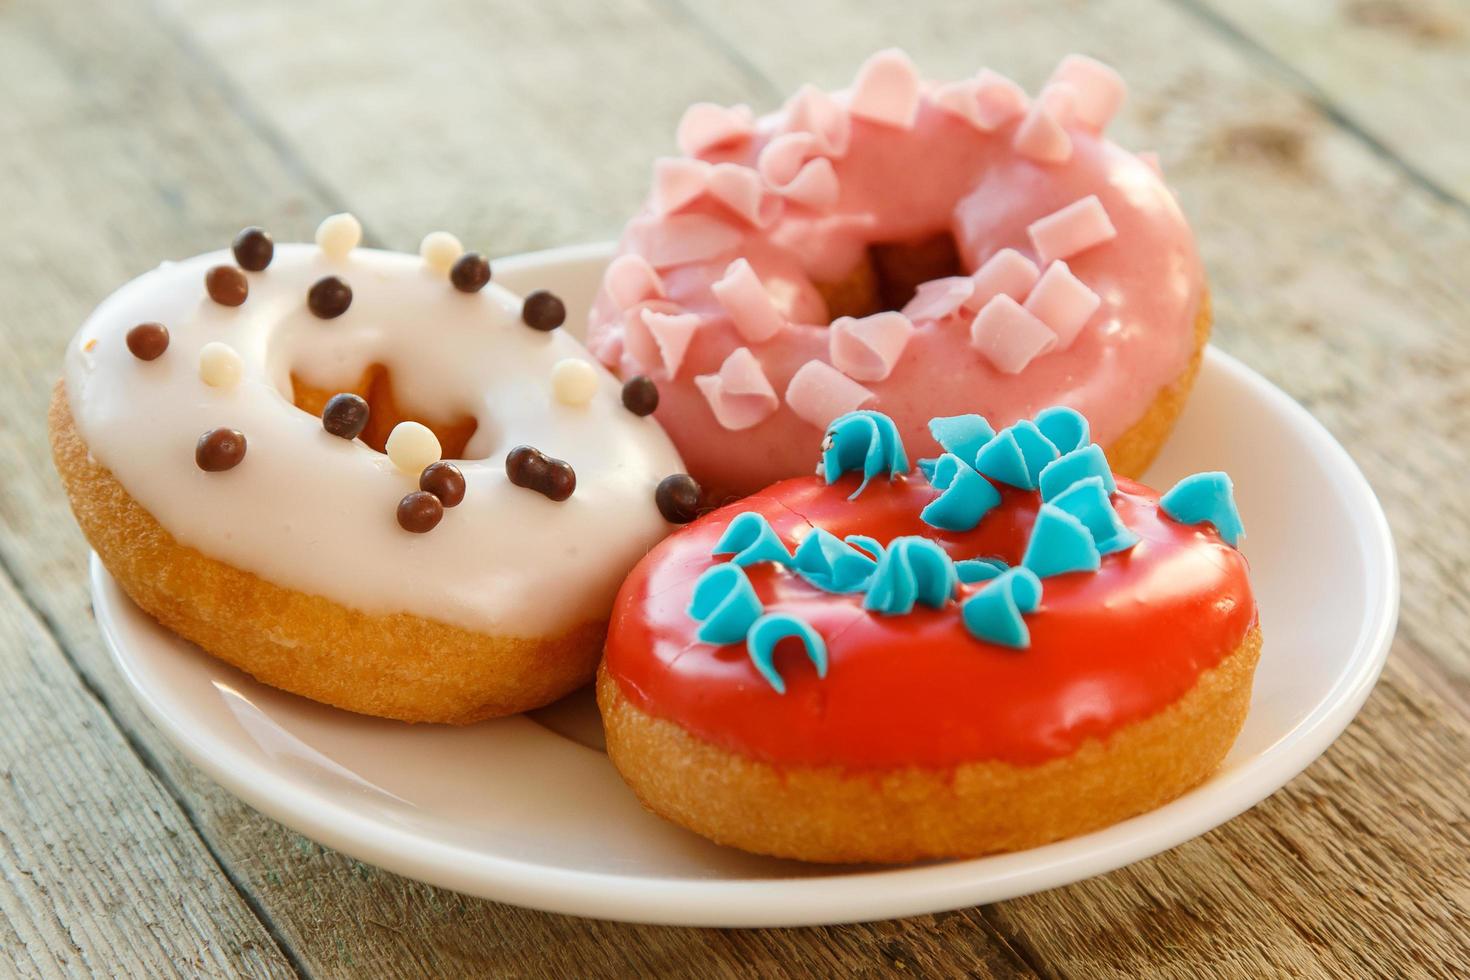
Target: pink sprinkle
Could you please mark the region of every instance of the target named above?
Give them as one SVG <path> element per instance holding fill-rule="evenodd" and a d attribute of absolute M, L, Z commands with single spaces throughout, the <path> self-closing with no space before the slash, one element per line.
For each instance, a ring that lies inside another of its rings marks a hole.
<path fill-rule="evenodd" d="M 654 181 L 650 201 L 655 214 L 666 215 L 690 203 L 704 193 L 709 178 L 710 164 L 700 160 L 683 157 L 663 157 L 654 162 Z"/>
<path fill-rule="evenodd" d="M 669 314 L 646 309 L 641 312 L 641 317 L 656 345 L 666 374 L 670 379 L 676 376 L 696 331 L 700 327 L 702 319 L 694 313 Z"/>
<path fill-rule="evenodd" d="M 861 318 L 841 317 L 834 321 L 829 328 L 829 351 L 832 364 L 844 374 L 862 381 L 881 381 L 889 376 L 904 350 L 915 329 L 905 314 L 889 311 Z"/>
<path fill-rule="evenodd" d="M 734 431 L 750 428 L 765 419 L 779 407 L 779 399 L 756 358 L 748 348 L 742 347 L 732 352 L 723 363 L 718 373 L 695 376 L 695 384 L 704 396 L 721 427 Z"/>
<path fill-rule="evenodd" d="M 1137 154 L 1138 158 L 1157 175 L 1162 179 L 1163 175 L 1160 158 L 1158 153 L 1153 151 L 1142 151 Z"/>
<path fill-rule="evenodd" d="M 989 69 L 982 69 L 976 77 L 976 102 L 978 113 L 978 124 L 983 128 L 995 129 L 1026 113 L 1028 100 L 1024 91 L 1019 85 L 1010 79 Z"/>
<path fill-rule="evenodd" d="M 1049 266 L 1025 301 L 1024 307 L 1049 327 L 1056 335 L 1060 349 L 1069 348 L 1083 327 L 1101 304 L 1101 298 L 1092 290 L 1073 275 L 1065 262 L 1058 259 Z"/>
<path fill-rule="evenodd" d="M 1056 344 L 1058 338 L 1044 323 L 1007 295 L 999 295 L 990 300 L 976 317 L 971 326 L 971 342 L 1001 373 L 1018 374 L 1037 356 L 1044 353 Z"/>
<path fill-rule="evenodd" d="M 1019 302 L 1025 299 L 1039 278 L 1039 270 L 1033 262 L 1014 249 L 1008 248 L 995 252 L 972 276 L 974 287 L 972 294 L 965 303 L 966 308 L 977 312 L 998 295 L 1006 295 Z"/>
<path fill-rule="evenodd" d="M 1028 228 L 1028 235 L 1041 261 L 1046 264 L 1057 259 L 1064 259 L 1116 238 L 1116 231 L 1097 195 L 1090 195 L 1032 223 Z"/>
<path fill-rule="evenodd" d="M 621 312 L 645 300 L 665 298 L 667 294 L 661 279 L 656 271 L 642 256 L 632 253 L 617 256 L 609 265 L 604 277 L 604 287 L 615 307 Z"/>
<path fill-rule="evenodd" d="M 657 270 L 689 263 L 715 259 L 733 252 L 739 245 L 742 235 L 738 229 L 727 222 L 703 214 L 681 214 L 646 220 L 634 232 L 641 237 L 643 254 Z"/>
<path fill-rule="evenodd" d="M 746 259 L 738 258 L 728 266 L 722 278 L 711 285 L 711 289 L 717 300 L 729 315 L 737 330 L 748 343 L 761 343 L 769 339 L 786 327 L 786 319 L 776 307 L 771 297 Z"/>
<path fill-rule="evenodd" d="M 904 52 L 895 48 L 877 52 L 860 67 L 851 91 L 849 109 L 852 114 L 880 124 L 911 130 L 916 120 L 920 99 L 918 71 Z"/>
<path fill-rule="evenodd" d="M 1013 149 L 1022 156 L 1042 163 L 1060 164 L 1071 158 L 1072 147 L 1071 140 L 1057 114 L 1065 109 L 1067 100 L 1054 89 L 1050 99 L 1039 99 L 1034 103 L 1016 131 L 1013 140 Z"/>
<path fill-rule="evenodd" d="M 900 312 L 911 321 L 940 321 L 964 306 L 974 293 L 976 282 L 970 276 L 954 276 L 929 281 L 920 285 L 912 298 Z"/>
<path fill-rule="evenodd" d="M 874 393 L 825 362 L 813 359 L 803 364 L 792 377 L 785 394 L 785 401 L 795 414 L 806 422 L 823 429 L 835 418 L 859 408 L 876 399 Z"/>
<path fill-rule="evenodd" d="M 840 158 L 848 151 L 851 127 L 848 112 L 828 94 L 815 86 L 806 83 L 787 103 L 786 131 L 810 134 L 815 140 L 815 152 L 824 156 Z"/>
<path fill-rule="evenodd" d="M 689 106 L 678 125 L 676 141 L 682 153 L 691 156 L 698 156 L 708 150 L 740 142 L 750 137 L 754 131 L 754 118 L 750 107 L 742 105 L 727 108 L 713 103 L 703 102 Z"/>
<path fill-rule="evenodd" d="M 827 210 L 837 203 L 840 189 L 836 172 L 831 161 L 825 158 L 815 158 L 804 164 L 793 180 L 779 190 L 780 195 L 787 200 L 818 211 Z"/>
<path fill-rule="evenodd" d="M 732 163 L 722 163 L 712 166 L 706 178 L 706 185 L 709 193 L 751 224 L 759 226 L 769 223 L 775 216 L 772 209 L 764 206 L 764 191 L 760 175 L 752 168 Z"/>
<path fill-rule="evenodd" d="M 1064 83 L 1070 85 L 1075 94 L 1074 112 L 1077 119 L 1095 132 L 1102 132 L 1120 108 L 1126 96 L 1126 86 L 1120 75 L 1110 67 L 1089 57 L 1073 54 L 1064 58 L 1053 73 L 1048 83 Z"/>
<path fill-rule="evenodd" d="M 684 313 L 683 309 L 674 302 L 659 299 L 642 301 L 625 310 L 621 316 L 623 340 L 623 347 L 627 355 L 638 365 L 639 369 L 651 373 L 663 365 L 663 355 L 644 318 L 646 312 L 675 315 Z"/>
<path fill-rule="evenodd" d="M 839 193 L 838 181 L 834 167 L 826 158 L 816 156 L 817 139 L 809 133 L 787 133 L 773 139 L 762 151 L 757 162 L 757 168 L 770 187 L 785 199 L 816 210 L 823 210 L 835 204 Z"/>

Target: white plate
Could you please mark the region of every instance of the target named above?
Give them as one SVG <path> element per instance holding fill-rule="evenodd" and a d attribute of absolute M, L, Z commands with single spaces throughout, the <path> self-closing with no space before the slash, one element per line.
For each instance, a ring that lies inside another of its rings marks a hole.
<path fill-rule="evenodd" d="M 546 910 L 621 920 L 709 926 L 795 926 L 897 917 L 996 901 L 1084 879 L 1160 852 L 1217 826 L 1275 791 L 1321 754 L 1359 710 L 1381 670 L 1394 631 L 1398 604 L 1397 564 L 1388 527 L 1374 495 L 1348 455 L 1306 411 L 1242 364 L 1211 348 L 1186 413 L 1150 477 L 1159 486 L 1198 469 L 1227 469 L 1237 484 L 1265 639 L 1249 717 L 1234 749 L 1214 778 L 1166 807 L 1095 833 L 1016 854 L 892 869 L 819 867 L 756 857 L 709 843 L 644 811 L 602 754 L 595 706 L 585 692 L 538 713 L 461 728 L 412 726 L 351 715 L 264 687 L 167 632 L 132 605 L 94 557 L 92 582 L 97 618 L 117 663 L 150 717 L 193 762 L 248 804 L 321 843 L 392 871 L 465 893 Z M 566 299 L 575 323 L 589 302 L 609 249 L 592 245 L 497 261 L 496 278 L 513 289 L 552 288 Z"/>

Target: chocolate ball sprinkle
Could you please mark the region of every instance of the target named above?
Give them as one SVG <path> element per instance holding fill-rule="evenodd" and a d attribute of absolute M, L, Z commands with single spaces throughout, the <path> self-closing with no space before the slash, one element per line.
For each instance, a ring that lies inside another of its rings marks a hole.
<path fill-rule="evenodd" d="M 523 304 L 522 318 L 526 325 L 541 331 L 549 331 L 557 328 L 565 322 L 566 312 L 564 304 L 560 298 L 546 290 L 536 290 L 526 296 Z"/>
<path fill-rule="evenodd" d="M 420 489 L 434 495 L 445 508 L 454 507 L 464 499 L 466 488 L 466 482 L 459 468 L 447 461 L 440 460 L 429 465 L 422 471 L 419 482 Z"/>
<path fill-rule="evenodd" d="M 130 329 L 126 336 L 126 344 L 130 352 L 140 360 L 151 361 L 162 355 L 169 345 L 169 332 L 162 324 L 155 322 L 144 322 Z"/>
<path fill-rule="evenodd" d="M 370 418 L 370 407 L 366 400 L 353 393 L 340 393 L 331 397 L 324 407 L 322 414 L 323 429 L 332 435 L 349 440 L 356 439 L 364 430 Z"/>
<path fill-rule="evenodd" d="M 398 504 L 396 514 L 398 522 L 403 529 L 413 533 L 426 533 L 438 525 L 443 516 L 444 508 L 438 497 L 421 489 L 405 495 Z"/>
<path fill-rule="evenodd" d="M 243 269 L 254 272 L 262 271 L 269 266 L 273 257 L 273 240 L 271 235 L 260 227 L 251 226 L 243 229 L 237 234 L 232 243 L 232 250 L 237 263 Z"/>
<path fill-rule="evenodd" d="M 454 287 L 461 292 L 470 293 L 480 292 L 491 280 L 491 266 L 483 254 L 476 252 L 467 252 L 454 262 L 450 271 L 450 280 Z"/>
<path fill-rule="evenodd" d="M 226 306 L 237 307 L 243 304 L 248 296 L 249 288 L 247 279 L 241 270 L 233 266 L 220 265 L 211 268 L 206 274 L 205 283 L 208 294 L 215 302 Z"/>
<path fill-rule="evenodd" d="M 246 440 L 243 434 L 237 430 L 221 427 L 207 431 L 201 435 L 196 445 L 195 459 L 197 467 L 207 472 L 219 472 L 231 469 L 242 461 L 246 453 Z"/>
<path fill-rule="evenodd" d="M 700 485 L 688 475 L 680 473 L 665 477 L 657 486 L 655 494 L 655 502 L 661 514 L 668 522 L 676 524 L 687 524 L 697 517 L 701 494 Z"/>
<path fill-rule="evenodd" d="M 333 319 L 345 313 L 352 303 L 353 295 L 351 288 L 345 281 L 335 275 L 321 278 L 310 288 L 308 295 L 308 307 L 313 314 L 322 319 Z"/>
<path fill-rule="evenodd" d="M 640 417 L 651 415 L 657 408 L 659 401 L 659 391 L 654 382 L 646 376 L 639 375 L 627 380 L 623 385 L 621 395 L 622 403 L 627 410 Z"/>
<path fill-rule="evenodd" d="M 513 448 L 506 457 L 507 476 L 514 485 L 534 490 L 554 501 L 563 501 L 570 497 L 575 490 L 576 478 L 573 468 L 564 461 L 547 456 L 532 447 L 523 445 Z"/>

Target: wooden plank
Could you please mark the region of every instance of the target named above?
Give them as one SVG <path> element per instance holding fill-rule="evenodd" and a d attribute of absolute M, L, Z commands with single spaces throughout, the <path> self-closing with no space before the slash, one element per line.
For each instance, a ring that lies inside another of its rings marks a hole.
<path fill-rule="evenodd" d="M 1361 0 L 1276 3 L 1266 0 L 1184 0 L 1208 20 L 1239 36 L 1241 43 L 1256 48 L 1272 69 L 1290 72 L 1326 109 L 1363 134 L 1438 191 L 1470 206 L 1470 162 L 1463 150 L 1470 86 L 1470 8 L 1440 0 Z"/>
<path fill-rule="evenodd" d="M 220 871 L 184 815 L 128 745 L 126 738 L 80 681 L 46 629 L 4 575 L 0 574 L 0 729 L 0 951 L 0 973 L 21 976 L 136 974 L 150 976 L 214 975 L 294 976 L 293 970 L 268 933 Z"/>

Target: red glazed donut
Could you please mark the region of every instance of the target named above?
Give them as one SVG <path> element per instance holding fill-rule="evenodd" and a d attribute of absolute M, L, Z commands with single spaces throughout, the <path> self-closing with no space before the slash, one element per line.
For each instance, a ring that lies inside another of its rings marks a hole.
<path fill-rule="evenodd" d="M 1161 805 L 1203 780 L 1224 757 L 1244 721 L 1261 640 L 1245 557 L 1231 544 L 1241 534 L 1223 474 L 1196 474 L 1163 496 L 1131 480 L 1110 478 L 1096 445 L 1040 447 L 1024 421 L 982 442 L 1020 442 L 1024 467 L 1008 465 L 1009 444 L 969 453 L 981 440 L 941 439 L 955 454 L 909 472 L 900 449 L 890 476 L 851 473 L 790 479 L 703 517 L 659 544 L 626 580 L 615 605 L 598 691 L 611 759 L 645 804 L 656 812 L 718 842 L 761 853 L 827 862 L 893 862 L 1014 850 L 1092 830 Z M 859 412 L 834 422 L 821 472 L 845 469 L 843 438 Z"/>
<path fill-rule="evenodd" d="M 1134 476 L 1146 468 L 1182 406 L 1210 325 L 1203 275 L 1191 231 L 1151 157 L 1134 155 L 1101 136 L 1123 98 L 1123 83 L 1111 69 L 1078 55 L 1066 58 L 1033 102 L 1012 82 L 988 71 L 949 85 L 922 82 L 905 54 L 885 50 L 865 63 L 850 89 L 830 95 L 806 85 L 776 113 L 755 120 L 747 107 L 691 106 L 679 128 L 680 156 L 658 160 L 651 197 L 626 229 L 591 316 L 589 347 L 624 377 L 650 376 L 662 392 L 658 414 L 696 478 L 716 493 L 741 494 L 804 471 L 809 440 L 843 411 L 867 407 L 889 413 L 914 449 L 928 448 L 924 424 L 932 416 L 975 410 L 1002 424 L 1060 402 L 1086 413 L 1117 470 Z"/>

